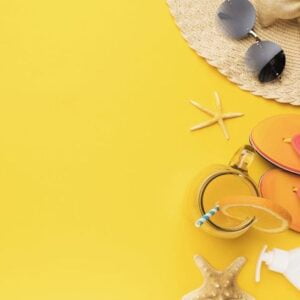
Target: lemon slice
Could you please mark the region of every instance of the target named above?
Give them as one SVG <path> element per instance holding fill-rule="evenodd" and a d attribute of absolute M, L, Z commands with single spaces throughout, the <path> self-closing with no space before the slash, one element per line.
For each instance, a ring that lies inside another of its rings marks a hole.
<path fill-rule="evenodd" d="M 240 220 L 244 220 L 250 217 L 255 217 L 256 221 L 254 222 L 253 227 L 254 228 L 261 231 L 271 233 L 278 233 L 288 229 L 289 225 L 291 221 L 291 216 L 285 209 L 274 202 L 270 200 L 264 198 L 248 196 L 232 196 L 224 198 L 219 202 L 220 210 L 226 215 L 233 218 Z"/>

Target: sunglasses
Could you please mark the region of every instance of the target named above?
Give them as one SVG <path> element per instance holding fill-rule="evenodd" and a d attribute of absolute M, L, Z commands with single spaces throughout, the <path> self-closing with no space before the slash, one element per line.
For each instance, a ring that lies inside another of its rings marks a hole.
<path fill-rule="evenodd" d="M 262 83 L 269 82 L 280 78 L 286 63 L 286 57 L 284 52 L 278 44 L 270 41 L 262 41 L 253 30 L 256 22 L 256 12 L 254 6 L 247 0 L 225 0 L 220 6 L 217 12 L 217 18 L 219 23 L 227 35 L 228 35 L 232 38 L 239 40 L 251 36 L 255 38 L 256 42 L 247 51 L 245 57 L 246 64 L 252 72 L 258 76 L 258 80 Z"/>

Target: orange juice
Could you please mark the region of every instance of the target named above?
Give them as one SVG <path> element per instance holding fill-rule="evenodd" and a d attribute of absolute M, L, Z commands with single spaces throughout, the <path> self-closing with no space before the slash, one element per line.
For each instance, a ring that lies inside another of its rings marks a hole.
<path fill-rule="evenodd" d="M 217 205 L 219 200 L 224 197 L 237 195 L 254 196 L 258 196 L 259 194 L 258 189 L 253 181 L 248 175 L 247 171 L 248 165 L 251 161 L 254 153 L 250 146 L 246 146 L 238 152 L 230 166 L 216 165 L 204 169 L 195 179 L 189 189 L 188 197 L 187 201 L 194 204 L 189 209 L 192 211 L 193 221 L 194 222 L 202 215 L 206 213 Z M 201 228 L 207 232 L 213 235 L 224 238 L 234 238 L 239 236 L 246 232 L 251 226 L 254 221 L 254 218 L 249 218 L 242 222 L 224 215 L 220 211 L 204 224 Z"/>

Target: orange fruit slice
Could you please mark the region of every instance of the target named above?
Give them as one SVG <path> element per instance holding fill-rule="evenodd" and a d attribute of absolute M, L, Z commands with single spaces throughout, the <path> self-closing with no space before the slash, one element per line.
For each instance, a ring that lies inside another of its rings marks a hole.
<path fill-rule="evenodd" d="M 289 225 L 291 221 L 291 217 L 289 213 L 282 207 L 276 203 L 270 200 L 264 198 L 248 196 L 233 196 L 224 198 L 219 202 L 220 210 L 226 215 L 230 217 L 235 218 L 239 220 L 244 220 L 250 217 L 255 217 L 256 221 L 254 222 L 253 227 L 254 228 L 261 231 L 271 233 L 277 233 L 282 232 L 289 228 Z"/>
<path fill-rule="evenodd" d="M 260 187 L 261 195 L 265 198 L 269 199 L 282 206 L 289 212 L 292 218 L 290 228 L 300 233 L 300 176 L 288 173 L 278 169 L 273 169 L 266 172 L 262 177 L 260 181 Z"/>

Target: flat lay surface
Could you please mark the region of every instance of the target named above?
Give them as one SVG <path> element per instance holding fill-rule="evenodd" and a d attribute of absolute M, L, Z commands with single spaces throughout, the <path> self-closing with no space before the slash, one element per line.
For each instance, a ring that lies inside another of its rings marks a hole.
<path fill-rule="evenodd" d="M 263 99 L 241 90 L 195 54 L 181 36 L 164 1 L 77 1 L 4 0 L 0 4 L 1 37 L 0 58 L 0 124 L 1 198 L 0 221 L 0 298 L 7 300 L 94 300 L 98 299 L 115 300 L 174 300 L 201 286 L 203 278 L 193 261 L 194 255 L 200 254 L 217 269 L 224 270 L 236 257 L 245 256 L 247 261 L 238 278 L 241 289 L 260 300 L 299 300 L 299 292 L 282 277 L 263 268 L 261 284 L 254 283 L 255 264 L 263 245 L 285 249 L 299 248 L 300 235 L 292 231 L 274 235 L 251 231 L 236 240 L 223 240 L 206 235 L 191 222 L 184 209 L 188 185 L 202 169 L 211 164 L 227 164 L 236 150 L 248 141 L 252 128 L 260 121 L 277 114 L 298 113 L 298 108 Z M 191 133 L 189 128 L 211 118 L 190 104 L 192 99 L 215 112 L 214 91 L 218 92 L 221 98 L 224 112 L 241 112 L 246 116 L 224 121 L 231 138 L 228 142 L 217 124 Z M 270 165 L 257 156 L 250 169 L 250 173 L 257 181 Z"/>

